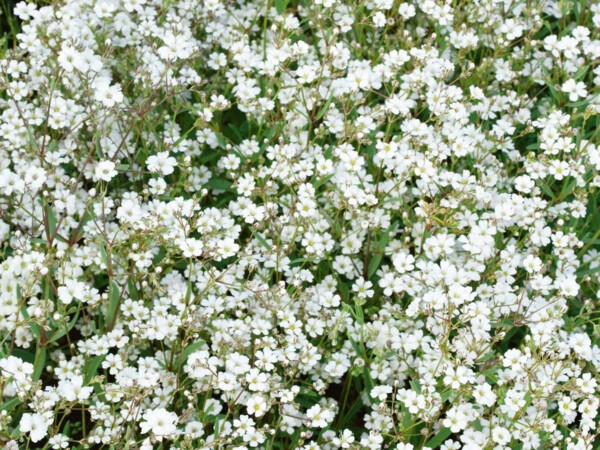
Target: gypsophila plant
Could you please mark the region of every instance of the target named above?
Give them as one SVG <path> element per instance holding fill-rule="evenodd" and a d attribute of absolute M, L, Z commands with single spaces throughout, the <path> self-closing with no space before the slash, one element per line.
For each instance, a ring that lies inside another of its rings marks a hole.
<path fill-rule="evenodd" d="M 66 0 L 45 6 L 22 2 L 13 10 L 20 29 L 0 58 L 0 443 L 7 449 L 220 449 L 243 450 L 593 449 L 598 443 L 600 344 L 600 63 L 600 3 L 579 0 Z"/>

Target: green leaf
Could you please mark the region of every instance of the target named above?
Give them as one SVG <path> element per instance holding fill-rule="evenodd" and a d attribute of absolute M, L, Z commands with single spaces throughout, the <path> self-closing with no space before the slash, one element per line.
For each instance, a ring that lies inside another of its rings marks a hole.
<path fill-rule="evenodd" d="M 583 79 L 588 71 L 590 67 L 591 66 L 585 65 L 583 68 L 576 72 L 573 78 L 575 81 L 579 81 Z"/>
<path fill-rule="evenodd" d="M 379 241 L 377 247 L 378 253 L 372 255 L 368 268 L 368 277 L 370 278 L 374 275 L 378 268 L 384 255 L 385 249 L 389 240 L 389 235 L 390 231 L 386 230 Z"/>
<path fill-rule="evenodd" d="M 287 5 L 287 0 L 275 0 L 274 3 L 278 14 L 282 14 L 285 9 Z"/>
<path fill-rule="evenodd" d="M 185 363 L 190 354 L 191 354 L 203 347 L 205 345 L 205 341 L 203 340 L 199 340 L 188 345 L 184 350 L 179 356 L 177 362 L 177 367 L 182 367 Z"/>
<path fill-rule="evenodd" d="M 418 393 L 421 393 L 421 384 L 417 381 L 410 381 L 409 383 L 411 387 L 411 389 Z"/>
<path fill-rule="evenodd" d="M 57 221 L 53 210 L 50 205 L 46 206 L 46 211 L 48 223 L 48 230 L 49 236 L 54 236 L 56 229 Z"/>
<path fill-rule="evenodd" d="M 363 366 L 363 379 L 365 383 L 366 392 L 369 393 L 371 392 L 374 386 L 374 383 L 371 377 L 370 372 L 367 366 Z"/>
<path fill-rule="evenodd" d="M 29 142 L 32 148 L 33 149 L 37 152 L 39 153 L 39 148 L 32 132 L 31 129 L 28 129 L 28 132 Z"/>
<path fill-rule="evenodd" d="M 103 160 L 104 158 L 103 152 L 100 145 L 100 130 L 94 137 L 96 153 L 97 155 L 100 160 Z"/>
<path fill-rule="evenodd" d="M 35 359 L 35 355 L 32 353 L 22 349 L 16 348 L 12 350 L 12 355 L 21 359 L 31 364 L 33 364 Z"/>
<path fill-rule="evenodd" d="M 217 178 L 213 178 L 207 182 L 206 186 L 213 189 L 223 190 L 227 190 L 231 187 L 231 182 L 227 180 Z"/>
<path fill-rule="evenodd" d="M 129 450 L 130 448 L 130 446 L 131 440 L 127 440 L 125 447 L 124 446 L 123 450 Z M 131 425 L 129 425 L 128 424 L 127 429 L 125 433 L 125 436 L 129 436 L 131 432 Z"/>
<path fill-rule="evenodd" d="M 371 258 L 368 268 L 368 277 L 370 278 L 374 275 L 378 268 L 382 259 L 383 255 L 384 254 L 374 254 Z"/>
<path fill-rule="evenodd" d="M 140 299 L 139 293 L 135 285 L 134 279 L 130 277 L 128 281 L 128 291 L 130 296 L 132 300 L 136 301 Z"/>
<path fill-rule="evenodd" d="M 112 281 L 109 288 L 109 302 L 107 310 L 107 314 L 106 323 L 109 330 L 110 330 L 116 321 L 120 300 L 120 293 L 119 288 L 116 282 Z"/>
<path fill-rule="evenodd" d="M 106 248 L 104 244 L 104 242 L 100 242 L 99 247 L 99 248 L 101 259 L 105 266 L 108 267 L 108 260 Z"/>
<path fill-rule="evenodd" d="M 402 429 L 406 431 L 403 432 L 407 433 L 412 423 L 413 418 L 412 416 L 404 406 L 401 408 L 402 416 L 402 422 L 401 420 Z M 409 431 L 408 434 L 410 435 Z"/>
<path fill-rule="evenodd" d="M 566 177 L 563 183 L 563 186 L 559 195 L 559 199 L 564 200 L 565 198 L 566 197 L 572 193 L 574 188 L 576 184 L 576 180 L 574 178 L 570 177 Z"/>
<path fill-rule="evenodd" d="M 480 363 L 487 361 L 491 359 L 496 355 L 495 351 L 492 351 L 481 357 L 475 362 Z"/>
<path fill-rule="evenodd" d="M 316 189 L 328 182 L 332 179 L 335 174 L 331 174 L 327 176 L 320 179 L 316 179 L 313 181 L 313 185 L 315 188 Z"/>
<path fill-rule="evenodd" d="M 453 392 L 451 389 L 450 389 L 441 394 L 441 399 L 442 403 L 446 402 L 452 396 Z"/>
<path fill-rule="evenodd" d="M 270 250 L 272 247 L 266 240 L 260 232 L 256 232 L 255 235 L 255 236 L 260 243 L 262 244 L 265 249 Z"/>
<path fill-rule="evenodd" d="M 45 153 L 51 153 L 55 151 L 57 149 L 58 145 L 56 140 L 52 139 L 46 147 Z"/>
<path fill-rule="evenodd" d="M 368 277 L 370 278 L 375 274 L 379 267 L 383 257 L 383 253 L 376 253 L 372 255 L 371 254 L 371 258 L 369 262 L 368 269 Z"/>
<path fill-rule="evenodd" d="M 304 257 L 300 258 L 297 258 L 289 262 L 292 265 L 299 263 L 308 262 L 313 262 L 314 260 L 314 258 L 309 258 Z"/>
<path fill-rule="evenodd" d="M 93 377 L 97 375 L 97 371 L 105 357 L 104 355 L 99 355 L 87 361 L 84 367 L 84 384 L 89 383 Z"/>
<path fill-rule="evenodd" d="M 0 410 L 9 412 L 16 406 L 21 403 L 21 402 L 18 397 L 16 397 L 12 399 L 5 402 L 0 406 Z"/>
<path fill-rule="evenodd" d="M 548 87 L 552 96 L 557 102 L 561 103 L 563 99 L 562 92 L 549 82 L 545 83 Z"/>
<path fill-rule="evenodd" d="M 43 370 L 45 366 L 46 356 L 46 346 L 42 346 L 37 349 L 35 358 L 34 363 L 34 367 L 33 380 L 36 381 L 40 379 Z"/>
<path fill-rule="evenodd" d="M 363 408 L 363 404 L 361 399 L 359 396 L 352 406 L 339 421 L 338 428 L 339 429 L 347 428 L 346 427 L 351 424 L 355 416 L 360 413 L 361 409 Z"/>
<path fill-rule="evenodd" d="M 41 329 L 40 325 L 32 321 L 30 321 L 29 325 L 31 330 L 36 337 L 38 341 L 41 339 Z M 26 305 L 22 305 L 21 310 L 22 315 L 26 320 L 30 317 L 27 311 L 27 309 Z"/>
<path fill-rule="evenodd" d="M 348 286 L 340 280 L 338 283 L 338 288 L 340 292 L 342 298 L 345 302 L 349 301 L 349 291 L 350 293 Z"/>
<path fill-rule="evenodd" d="M 361 305 L 359 302 L 355 302 L 355 316 L 357 320 L 358 324 L 363 325 L 365 323 L 363 310 Z"/>
<path fill-rule="evenodd" d="M 319 120 L 322 118 L 329 108 L 330 105 L 333 99 L 333 94 L 331 94 L 325 103 L 321 108 L 317 114 L 315 118 L 315 120 Z"/>
<path fill-rule="evenodd" d="M 360 357 L 362 357 L 362 351 L 359 346 L 357 342 L 354 339 L 350 338 L 350 342 L 357 355 Z"/>
<path fill-rule="evenodd" d="M 434 449 L 437 448 L 452 434 L 450 429 L 448 428 L 442 428 L 433 438 L 426 442 L 424 446 L 427 447 Z"/>
<path fill-rule="evenodd" d="M 66 327 L 62 327 L 56 330 L 56 331 L 50 338 L 47 342 L 48 344 L 54 342 L 62 337 L 73 328 L 79 316 L 79 311 L 77 311 L 73 318 L 71 320 L 67 325 Z"/>

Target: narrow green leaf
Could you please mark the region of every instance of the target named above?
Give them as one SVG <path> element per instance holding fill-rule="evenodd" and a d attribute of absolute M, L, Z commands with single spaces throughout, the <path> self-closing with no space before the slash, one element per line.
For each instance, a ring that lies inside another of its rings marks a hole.
<path fill-rule="evenodd" d="M 350 338 L 350 342 L 353 348 L 358 356 L 362 357 L 362 352 L 359 345 L 358 344 L 355 340 Z"/>
<path fill-rule="evenodd" d="M 367 394 L 371 392 L 374 386 L 374 383 L 371 377 L 368 367 L 366 365 L 364 366 L 363 367 L 363 377 L 365 384 Z"/>
<path fill-rule="evenodd" d="M 425 443 L 425 447 L 428 447 L 432 449 L 438 448 L 448 437 L 452 434 L 450 429 L 444 427 L 431 439 Z"/>
<path fill-rule="evenodd" d="M 21 403 L 20 399 L 17 397 L 14 398 L 5 402 L 0 406 L 0 410 L 10 412 L 13 408 Z"/>
<path fill-rule="evenodd" d="M 491 351 L 477 360 L 477 363 L 481 363 L 487 361 L 491 359 L 496 355 L 495 351 Z"/>
<path fill-rule="evenodd" d="M 132 300 L 136 301 L 140 298 L 139 293 L 135 285 L 134 279 L 130 277 L 128 281 L 128 291 L 130 296 Z"/>
<path fill-rule="evenodd" d="M 198 350 L 205 344 L 205 340 L 199 340 L 188 345 L 184 350 L 179 356 L 177 362 L 177 367 L 182 367 L 185 363 L 189 355 Z"/>
<path fill-rule="evenodd" d="M 383 255 L 381 254 L 373 254 L 371 258 L 368 268 L 368 275 L 370 279 L 373 275 L 374 275 L 378 268 L 382 259 Z"/>
<path fill-rule="evenodd" d="M 40 379 L 43 370 L 45 366 L 46 356 L 46 346 L 42 346 L 37 349 L 34 364 L 33 380 L 36 381 Z"/>
<path fill-rule="evenodd" d="M 99 248 L 101 259 L 103 263 L 107 268 L 108 266 L 108 260 L 106 248 L 104 242 L 100 242 L 99 247 Z"/>
<path fill-rule="evenodd" d="M 323 185 L 332 179 L 335 174 L 331 174 L 327 176 L 320 179 L 316 179 L 313 181 L 313 185 L 315 188 L 316 189 Z"/>
<path fill-rule="evenodd" d="M 364 315 L 361 304 L 359 302 L 355 302 L 355 314 L 359 325 L 364 325 L 365 321 L 364 320 Z"/>
<path fill-rule="evenodd" d="M 413 418 L 412 414 L 409 413 L 407 409 L 403 406 L 401 409 L 401 413 L 402 419 L 401 423 L 404 430 L 408 430 L 411 425 Z"/>
<path fill-rule="evenodd" d="M 56 219 L 54 212 L 51 206 L 46 206 L 46 211 L 48 222 L 48 226 L 49 236 L 54 236 L 56 229 L 57 222 Z"/>
<path fill-rule="evenodd" d="M 99 355 L 87 361 L 84 367 L 84 384 L 89 383 L 93 377 L 97 375 L 97 371 L 105 357 L 104 355 Z"/>
<path fill-rule="evenodd" d="M 573 77 L 573 78 L 575 81 L 579 81 L 583 79 L 588 71 L 590 67 L 589 65 L 586 65 L 577 71 Z"/>
<path fill-rule="evenodd" d="M 362 401 L 360 397 L 358 397 L 346 414 L 342 417 L 337 428 L 341 429 L 345 428 L 351 424 L 356 415 L 360 413 L 361 409 L 364 407 Z"/>
<path fill-rule="evenodd" d="M 415 380 L 409 382 L 411 389 L 418 393 L 421 393 L 421 388 L 422 388 L 421 384 L 417 381 L 413 381 Z"/>
<path fill-rule="evenodd" d="M 332 93 L 316 115 L 315 120 L 320 120 L 325 114 L 329 108 L 329 107 L 332 102 L 333 98 L 333 94 Z"/>
<path fill-rule="evenodd" d="M 547 82 L 547 85 L 553 98 L 558 102 L 562 102 L 562 97 L 563 97 L 560 90 L 558 89 L 549 82 Z"/>
<path fill-rule="evenodd" d="M 62 326 L 58 329 L 55 332 L 47 342 L 48 344 L 54 342 L 59 339 L 63 337 L 67 332 L 71 331 L 75 324 L 79 316 L 79 311 L 77 311 L 73 318 L 71 320 L 67 325 L 66 328 Z"/>
<path fill-rule="evenodd" d="M 40 338 L 41 340 L 41 329 L 40 325 L 32 321 L 29 324 L 31 330 L 34 334 L 39 342 Z M 22 315 L 26 320 L 30 317 L 27 311 L 27 309 L 26 305 L 22 305 L 21 310 Z"/>
<path fill-rule="evenodd" d="M 116 321 L 120 300 L 120 293 L 119 288 L 116 282 L 112 281 L 109 288 L 109 302 L 107 312 L 107 317 L 106 321 L 107 327 L 110 330 Z"/>
<path fill-rule="evenodd" d="M 101 160 L 105 159 L 104 158 L 103 152 L 100 145 L 100 132 L 98 132 L 95 136 L 94 138 L 95 144 L 96 153 L 99 159 Z"/>
<path fill-rule="evenodd" d="M 441 394 L 441 399 L 442 403 L 446 402 L 452 395 L 453 393 L 454 392 L 450 389 Z"/>
<path fill-rule="evenodd" d="M 378 252 L 371 256 L 371 259 L 369 263 L 368 270 L 368 274 L 369 278 L 373 276 L 379 267 L 384 254 L 385 249 L 389 240 L 389 230 L 386 230 L 379 241 L 377 245 Z"/>
<path fill-rule="evenodd" d="M 265 249 L 270 250 L 272 247 L 266 240 L 260 232 L 256 232 L 255 235 L 255 236 L 260 243 L 262 244 Z"/>

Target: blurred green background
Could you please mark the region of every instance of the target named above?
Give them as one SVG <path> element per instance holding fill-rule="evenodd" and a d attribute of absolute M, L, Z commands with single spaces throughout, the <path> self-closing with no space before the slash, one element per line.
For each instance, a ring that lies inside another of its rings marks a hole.
<path fill-rule="evenodd" d="M 13 10 L 18 0 L 0 0 L 0 24 L 1 36 L 0 47 L 4 50 L 11 47 L 14 43 L 15 36 L 19 30 L 19 19 L 13 15 Z"/>
<path fill-rule="evenodd" d="M 14 15 L 13 11 L 15 6 L 20 0 L 0 0 L 0 48 L 3 54 L 6 49 L 11 48 L 15 45 L 16 35 L 20 30 L 20 19 Z M 48 4 L 53 0 L 27 0 L 37 4 L 39 6 L 43 6 Z"/>
<path fill-rule="evenodd" d="M 19 0 L 0 0 L 0 28 L 2 31 L 2 38 L 12 40 L 18 31 L 19 23 L 19 19 L 11 12 Z"/>

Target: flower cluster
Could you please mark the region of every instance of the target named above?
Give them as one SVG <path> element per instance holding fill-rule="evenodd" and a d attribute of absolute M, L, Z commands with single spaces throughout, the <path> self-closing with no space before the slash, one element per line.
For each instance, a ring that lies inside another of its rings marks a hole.
<path fill-rule="evenodd" d="M 600 284 L 600 5 L 573 0 L 361 0 L 69 0 L 44 7 L 22 2 L 13 10 L 21 25 L 13 47 L 0 55 L 0 363 L 0 440 L 7 448 L 260 449 L 300 450 L 539 449 L 591 450 L 598 434 L 600 332 L 597 302 Z"/>

